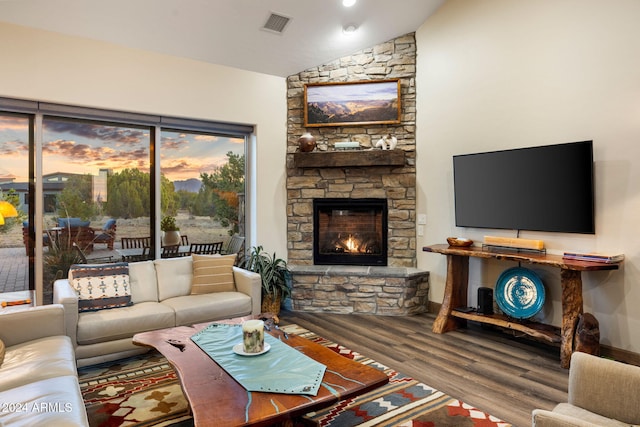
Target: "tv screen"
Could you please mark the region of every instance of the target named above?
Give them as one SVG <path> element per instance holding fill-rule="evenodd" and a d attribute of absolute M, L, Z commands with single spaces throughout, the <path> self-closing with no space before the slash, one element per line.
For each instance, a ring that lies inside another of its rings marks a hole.
<path fill-rule="evenodd" d="M 542 231 L 591 234 L 595 233 L 593 165 L 593 145 L 591 141 L 569 143 L 453 156 L 455 211 L 456 226 L 466 227 Z"/>

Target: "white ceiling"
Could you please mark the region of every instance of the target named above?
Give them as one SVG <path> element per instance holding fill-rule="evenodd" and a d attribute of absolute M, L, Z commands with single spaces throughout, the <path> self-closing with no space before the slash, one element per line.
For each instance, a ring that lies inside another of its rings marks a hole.
<path fill-rule="evenodd" d="M 339 0 L 0 0 L 0 21 L 81 37 L 109 42 L 119 45 L 198 60 L 268 74 L 285 77 L 417 30 L 445 0 L 360 0 L 351 8 L 344 8 Z M 272 12 L 291 18 L 281 35 L 262 29 Z M 342 26 L 353 24 L 359 27 L 357 33 L 348 37 L 342 33 Z"/>

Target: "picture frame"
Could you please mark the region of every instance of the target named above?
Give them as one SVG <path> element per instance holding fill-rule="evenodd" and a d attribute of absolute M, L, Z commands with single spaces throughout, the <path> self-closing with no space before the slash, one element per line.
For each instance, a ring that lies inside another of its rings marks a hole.
<path fill-rule="evenodd" d="M 310 127 L 383 124 L 399 124 L 401 120 L 401 88 L 400 79 L 390 79 L 373 81 L 308 83 L 304 85 L 304 127 Z"/>

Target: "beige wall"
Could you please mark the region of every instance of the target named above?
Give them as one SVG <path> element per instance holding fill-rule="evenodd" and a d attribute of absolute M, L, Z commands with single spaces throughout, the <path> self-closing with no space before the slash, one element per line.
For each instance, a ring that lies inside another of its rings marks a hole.
<path fill-rule="evenodd" d="M 447 236 L 464 236 L 479 241 L 487 234 L 514 237 L 516 232 L 459 228 L 454 225 L 453 200 L 452 155 L 465 153 L 586 140 L 594 140 L 596 195 L 596 235 L 521 232 L 520 237 L 543 239 L 549 252 L 560 253 L 566 250 L 622 252 L 626 255 L 624 267 L 618 272 L 583 273 L 585 309 L 599 318 L 602 344 L 640 353 L 640 237 L 640 72 L 640 2 L 636 0 L 449 0 L 418 30 L 417 127 L 418 213 L 427 213 L 426 235 L 418 238 L 418 246 L 444 242 Z M 560 325 L 559 270 L 535 268 L 545 281 L 549 302 L 538 318 Z M 474 305 L 477 286 L 493 286 L 499 273 L 514 264 L 473 260 L 471 264 L 470 292 Z M 418 267 L 431 271 L 431 300 L 441 302 L 446 271 L 444 256 L 418 252 Z M 544 173 L 544 168 L 523 172 Z"/>
<path fill-rule="evenodd" d="M 286 132 L 286 81 L 282 78 L 137 50 L 124 48 L 110 44 L 35 30 L 0 22 L 0 96 L 116 110 L 255 125 L 257 174 L 255 178 L 257 214 L 253 216 L 256 232 L 254 241 L 279 254 L 286 255 L 285 174 Z"/>

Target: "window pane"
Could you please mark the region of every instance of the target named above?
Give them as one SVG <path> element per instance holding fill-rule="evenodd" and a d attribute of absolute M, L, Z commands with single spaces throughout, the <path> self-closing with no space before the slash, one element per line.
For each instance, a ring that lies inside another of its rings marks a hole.
<path fill-rule="evenodd" d="M 45 304 L 53 281 L 60 277 L 66 277 L 71 264 L 81 262 L 113 262 L 121 260 L 121 241 L 123 237 L 151 237 L 150 214 L 151 210 L 150 145 L 150 128 L 110 124 L 101 122 L 45 117 L 43 123 L 43 161 L 44 225 L 47 244 L 43 258 Z"/>
<path fill-rule="evenodd" d="M 0 226 L 0 286 L 0 292 L 24 291 L 29 289 L 29 276 L 33 271 L 29 268 L 28 241 L 23 238 L 23 221 L 27 221 L 28 213 L 29 187 L 29 118 L 25 116 L 0 114 L 0 200 L 7 201 L 14 205 L 18 213 L 18 217 L 3 217 L 0 221 L 5 223 Z"/>
<path fill-rule="evenodd" d="M 162 218 L 174 216 L 182 239 L 181 244 L 222 242 L 225 247 L 232 234 L 244 235 L 245 138 L 229 137 L 206 133 L 185 132 L 163 129 L 161 135 L 160 161 L 162 179 L 161 196 Z M 163 245 L 171 244 L 171 237 L 164 231 Z"/>

